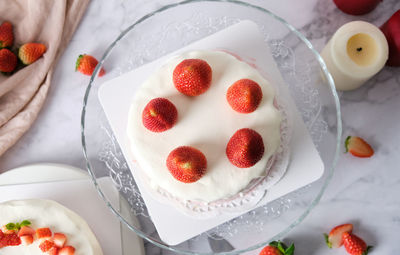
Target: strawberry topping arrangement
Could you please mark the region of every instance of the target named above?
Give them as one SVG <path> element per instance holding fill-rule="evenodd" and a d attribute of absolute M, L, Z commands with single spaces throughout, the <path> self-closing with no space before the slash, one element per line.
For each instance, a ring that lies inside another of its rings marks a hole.
<path fill-rule="evenodd" d="M 155 98 L 150 101 L 146 106 L 142 114 L 142 121 L 144 126 L 149 130 L 153 132 L 162 132 L 167 130 L 173 127 L 177 120 L 178 113 L 176 108 L 172 102 L 167 99 L 163 98 Z"/>
<path fill-rule="evenodd" d="M 230 162 L 234 165 L 240 168 L 247 168 L 252 166 L 256 164 L 262 157 L 264 153 L 264 145 L 262 137 L 254 130 L 245 128 L 237 131 L 235 133 L 230 139 L 227 145 L 226 150 L 226 154 Z"/>
<path fill-rule="evenodd" d="M 10 246 L 14 246 L 25 245 L 23 246 L 35 245 L 34 242 L 37 241 L 38 248 L 45 254 L 52 255 L 73 255 L 75 252 L 75 248 L 71 246 L 66 245 L 68 240 L 66 235 L 62 233 L 55 233 L 53 234 L 50 228 L 39 228 L 35 230 L 30 227 L 31 221 L 25 220 L 19 223 L 9 223 L 1 228 L 0 232 L 0 248 Z"/>
<path fill-rule="evenodd" d="M 242 79 L 237 81 L 231 86 L 228 89 L 226 96 L 228 102 L 232 109 L 240 113 L 250 113 L 255 111 L 259 105 L 263 96 L 261 88 L 257 83 L 252 80 L 248 79 Z"/>
<path fill-rule="evenodd" d="M 174 178 L 181 182 L 188 183 L 194 182 L 198 180 L 205 174 L 207 166 L 207 162 L 206 158 L 202 152 L 195 148 L 188 146 L 182 146 L 173 150 L 168 156 L 166 163 L 168 169 Z"/>
<path fill-rule="evenodd" d="M 202 94 L 208 90 L 211 84 L 212 78 L 212 72 L 211 68 L 207 62 L 203 60 L 199 59 L 186 59 L 177 65 L 173 72 L 173 82 L 177 90 L 183 94 L 189 96 L 197 96 Z"/>

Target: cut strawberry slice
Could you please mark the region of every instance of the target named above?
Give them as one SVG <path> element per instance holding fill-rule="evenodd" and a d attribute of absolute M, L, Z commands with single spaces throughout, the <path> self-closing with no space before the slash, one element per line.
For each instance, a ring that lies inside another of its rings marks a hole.
<path fill-rule="evenodd" d="M 33 236 L 31 235 L 22 235 L 24 236 L 20 236 L 21 243 L 26 246 L 32 244 L 33 242 Z"/>
<path fill-rule="evenodd" d="M 21 244 L 21 241 L 17 234 L 18 233 L 4 234 L 4 233 L 0 235 L 0 248 L 8 246 L 16 246 Z"/>
<path fill-rule="evenodd" d="M 353 227 L 353 225 L 351 224 L 343 224 L 335 227 L 330 231 L 329 235 L 323 234 L 325 235 L 326 243 L 329 248 L 339 248 L 343 243 L 343 239 L 342 237 L 344 233 L 352 233 Z"/>
<path fill-rule="evenodd" d="M 59 251 L 58 255 L 74 255 L 75 252 L 75 248 L 71 246 L 66 246 L 62 248 Z"/>
<path fill-rule="evenodd" d="M 49 251 L 51 248 L 55 247 L 55 245 L 53 241 L 48 240 L 44 240 L 41 244 L 40 242 L 39 248 L 44 252 L 45 252 Z"/>
<path fill-rule="evenodd" d="M 65 243 L 66 243 L 67 239 L 66 235 L 62 233 L 55 233 L 54 236 L 54 242 L 56 246 L 60 248 L 64 247 Z"/>
<path fill-rule="evenodd" d="M 345 144 L 346 152 L 350 152 L 353 155 L 357 157 L 370 157 L 374 154 L 374 150 L 372 148 L 366 141 L 359 137 L 355 136 L 348 136 L 345 141 Z"/>
<path fill-rule="evenodd" d="M 22 237 L 20 236 L 33 235 L 31 236 L 35 235 L 36 231 L 30 227 L 26 226 L 22 226 L 20 230 L 18 232 L 18 236 L 19 236 Z"/>
<path fill-rule="evenodd" d="M 49 248 L 51 249 L 47 251 L 46 254 L 49 255 L 58 255 L 59 253 L 59 248 L 58 248 L 54 246 L 55 247 Z"/>
<path fill-rule="evenodd" d="M 38 228 L 36 231 L 37 238 L 40 239 L 44 238 L 48 238 L 52 236 L 52 233 L 50 229 L 48 228 Z"/>

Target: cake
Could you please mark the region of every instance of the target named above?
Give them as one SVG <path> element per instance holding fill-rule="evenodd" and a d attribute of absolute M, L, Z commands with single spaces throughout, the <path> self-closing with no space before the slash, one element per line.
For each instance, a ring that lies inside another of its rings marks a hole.
<path fill-rule="evenodd" d="M 68 255 L 72 254 L 79 255 L 103 255 L 102 250 L 96 238 L 85 221 L 80 216 L 56 202 L 48 200 L 31 199 L 33 200 L 17 200 L 0 203 L 0 226 L 2 226 L 0 233 L 0 255 L 28 255 L 51 254 Z"/>
<path fill-rule="evenodd" d="M 280 128 L 282 116 L 275 103 L 275 91 L 272 85 L 251 65 L 224 51 L 202 50 L 187 52 L 172 58 L 143 83 L 136 93 L 129 110 L 127 133 L 132 154 L 140 170 L 141 174 L 152 190 L 162 190 L 179 199 L 190 201 L 214 202 L 234 196 L 247 187 L 252 180 L 268 174 L 268 168 L 281 142 Z"/>

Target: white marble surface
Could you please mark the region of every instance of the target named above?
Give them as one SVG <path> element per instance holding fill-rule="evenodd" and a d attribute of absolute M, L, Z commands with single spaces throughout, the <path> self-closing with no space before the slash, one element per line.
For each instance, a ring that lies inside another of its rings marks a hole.
<path fill-rule="evenodd" d="M 376 249 L 370 254 L 398 254 L 397 244 L 400 240 L 400 159 L 400 94 L 400 68 L 386 68 L 359 90 L 340 94 L 342 106 L 344 130 L 343 137 L 350 135 L 360 135 L 369 141 L 376 150 L 375 156 L 370 159 L 358 159 L 345 154 L 341 155 L 334 177 L 320 203 L 311 213 L 304 222 L 288 234 L 285 239 L 296 243 L 296 255 L 329 254 L 345 254 L 344 249 L 330 251 L 326 248 L 321 234 L 336 224 L 350 221 L 355 223 L 357 233 Z M 49 162 L 64 163 L 83 168 L 85 164 L 82 153 L 80 137 L 80 116 L 83 97 L 89 78 L 74 72 L 75 62 L 78 55 L 85 52 L 100 57 L 107 46 L 127 25 L 149 11 L 154 10 L 167 2 L 178 1 L 161 1 L 93 0 L 79 28 L 57 66 L 47 101 L 37 121 L 29 132 L 10 150 L 0 158 L 0 172 L 22 165 L 41 162 Z M 251 0 L 250 2 L 269 9 L 285 19 L 303 32 L 311 41 L 320 50 L 338 27 L 351 20 L 360 19 L 380 25 L 396 10 L 400 8 L 400 0 L 384 0 L 373 13 L 360 17 L 348 16 L 337 10 L 331 0 L 304 0 L 300 1 L 286 0 L 273 0 L 261 1 Z M 147 254 L 173 254 L 146 243 Z"/>

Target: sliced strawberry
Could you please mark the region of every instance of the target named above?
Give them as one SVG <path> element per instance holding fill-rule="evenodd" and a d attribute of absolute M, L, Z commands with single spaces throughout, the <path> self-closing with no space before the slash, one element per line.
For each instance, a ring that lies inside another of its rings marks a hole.
<path fill-rule="evenodd" d="M 24 245 L 29 245 L 33 243 L 33 236 L 31 235 L 22 235 L 24 236 L 20 236 L 21 242 Z"/>
<path fill-rule="evenodd" d="M 163 98 L 154 98 L 147 104 L 142 113 L 142 122 L 145 127 L 149 130 L 153 132 L 162 132 L 167 130 L 173 127 L 177 120 L 178 113 L 176 108 L 174 104 L 167 99 Z"/>
<path fill-rule="evenodd" d="M 257 83 L 252 80 L 248 79 L 242 79 L 237 81 L 232 85 L 228 88 L 226 96 L 228 102 L 232 108 L 234 110 L 240 113 L 250 113 L 256 110 L 259 105 L 261 101 L 263 96 L 261 88 Z"/>
<path fill-rule="evenodd" d="M 343 234 L 343 243 L 346 250 L 350 255 L 367 255 L 372 246 L 367 246 L 365 242 L 359 237 L 353 234 L 346 232 L 344 233 Z"/>
<path fill-rule="evenodd" d="M 61 233 L 55 233 L 53 238 L 54 240 L 55 245 L 60 248 L 62 248 L 65 244 L 67 240 L 67 238 L 65 234 Z"/>
<path fill-rule="evenodd" d="M 211 84 L 212 76 L 212 69 L 206 61 L 199 59 L 186 59 L 179 63 L 175 68 L 173 72 L 173 82 L 177 90 L 182 93 L 188 96 L 197 96 L 206 92 L 209 88 Z"/>
<path fill-rule="evenodd" d="M 48 228 L 38 228 L 36 231 L 37 238 L 39 239 L 52 237 L 52 233 L 50 229 Z"/>
<path fill-rule="evenodd" d="M 52 248 L 55 247 L 55 243 L 53 241 L 49 240 L 45 240 L 41 242 L 39 246 L 39 247 L 43 252 L 47 252 L 48 251 Z"/>
<path fill-rule="evenodd" d="M 54 246 L 55 247 L 50 248 L 46 253 L 48 255 L 58 255 L 59 253 L 59 248 Z"/>
<path fill-rule="evenodd" d="M 0 235 L 0 248 L 8 246 L 17 246 L 21 244 L 21 240 L 18 236 L 17 233 L 13 232 L 14 233 L 8 234 L 2 233 L 4 234 Z"/>
<path fill-rule="evenodd" d="M 186 183 L 190 183 L 195 182 L 201 178 L 205 174 L 207 166 L 207 162 L 206 158 L 202 152 L 195 148 L 188 146 L 182 146 L 175 149 L 169 154 L 166 162 L 168 170 L 169 170 L 173 177 L 179 181 Z"/>
<path fill-rule="evenodd" d="M 346 152 L 350 152 L 353 155 L 357 157 L 370 157 L 374 154 L 374 150 L 372 148 L 366 141 L 359 137 L 355 136 L 348 136 L 345 141 L 345 144 Z"/>
<path fill-rule="evenodd" d="M 343 239 L 342 237 L 344 232 L 351 233 L 352 233 L 353 227 L 353 225 L 351 224 L 343 224 L 335 227 L 330 231 L 329 235 L 323 234 L 325 235 L 326 243 L 329 248 L 339 248 L 343 243 Z"/>
<path fill-rule="evenodd" d="M 18 236 L 19 236 L 32 235 L 32 236 L 35 235 L 36 231 L 30 227 L 28 226 L 22 226 L 20 230 L 18 232 Z"/>
<path fill-rule="evenodd" d="M 75 252 L 75 248 L 71 246 L 66 246 L 60 249 L 58 254 L 61 255 L 73 255 Z"/>
<path fill-rule="evenodd" d="M 240 168 L 246 168 L 250 167 L 254 165 L 263 157 L 264 151 L 264 146 L 262 136 L 254 130 L 248 128 L 244 128 L 237 131 L 235 133 L 230 139 L 227 145 L 226 150 L 226 154 L 230 162 L 234 165 Z"/>

